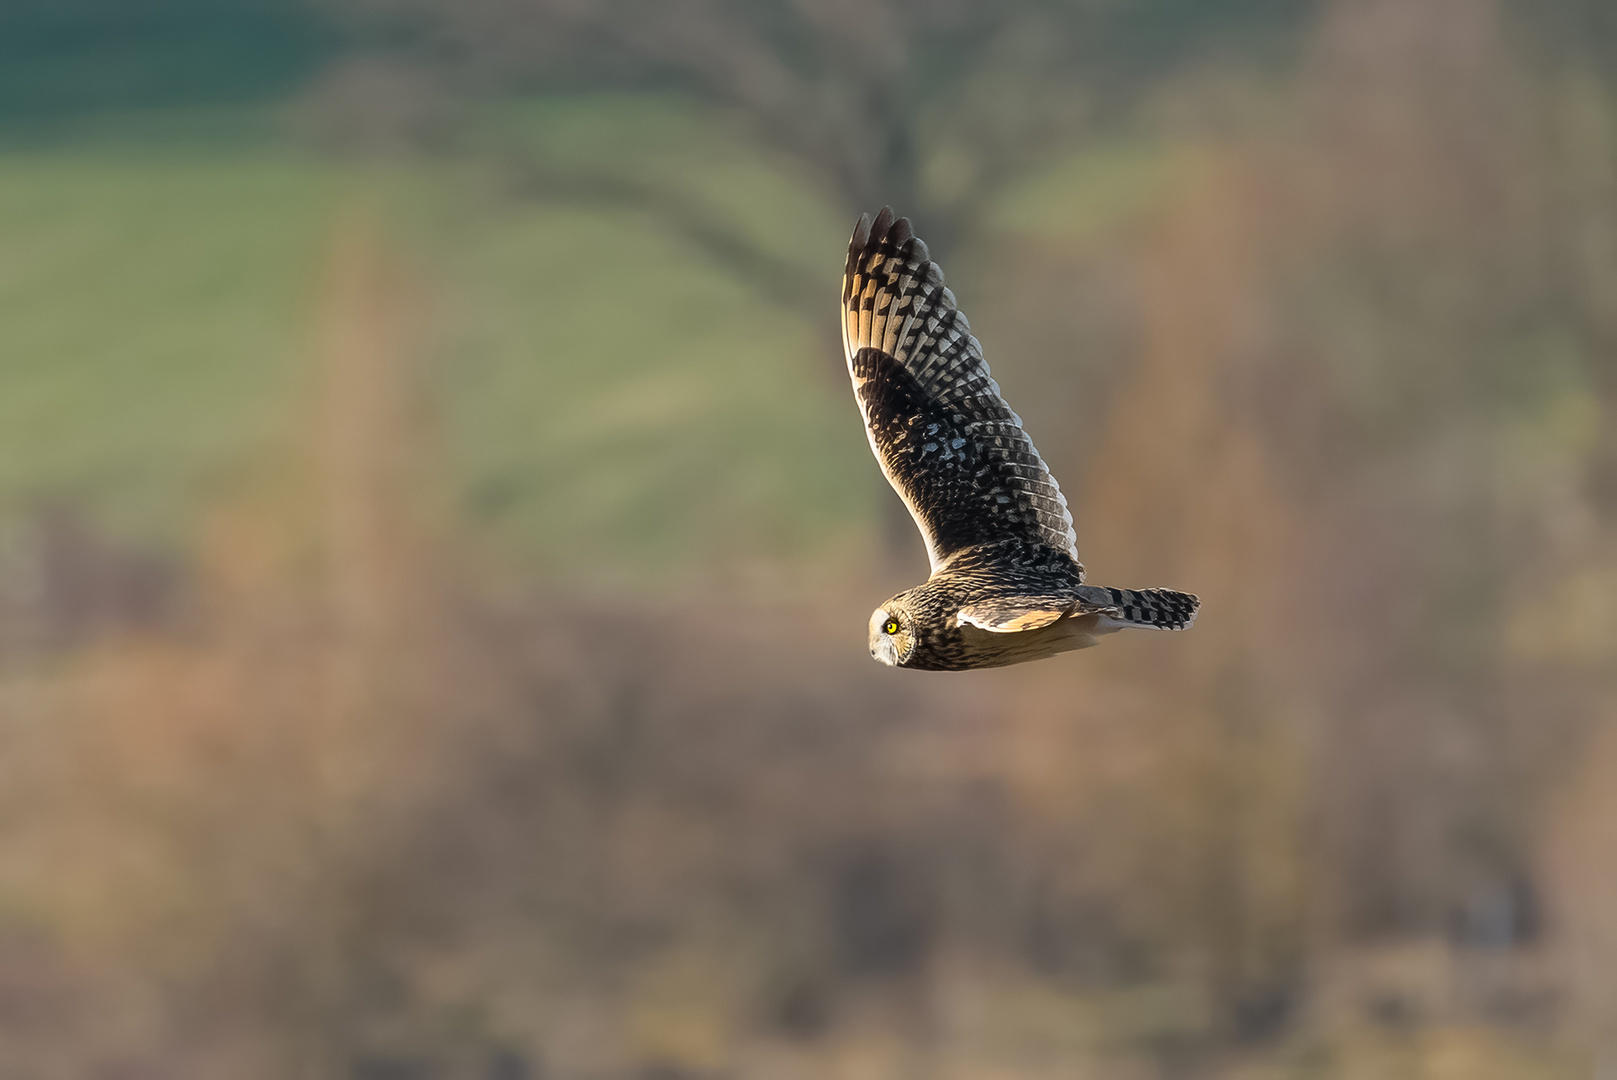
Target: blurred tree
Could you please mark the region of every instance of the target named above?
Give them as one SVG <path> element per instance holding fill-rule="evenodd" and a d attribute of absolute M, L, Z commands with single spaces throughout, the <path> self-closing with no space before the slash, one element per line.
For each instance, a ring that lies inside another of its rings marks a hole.
<path fill-rule="evenodd" d="M 1617 60 L 1617 9 L 1603 0 L 1514 0 L 1508 6 L 1516 17 L 1519 29 L 1537 37 L 1541 45 L 1553 51 L 1561 59 L 1588 64 L 1608 77 L 1617 75 L 1613 62 Z"/>
<path fill-rule="evenodd" d="M 1239 0 L 1212 6 L 1188 0 L 393 0 L 324 0 L 378 49 L 432 69 L 453 88 L 473 94 L 562 86 L 666 88 L 690 94 L 739 124 L 749 138 L 785 157 L 847 217 L 888 204 L 911 217 L 942 265 L 953 267 L 952 252 L 978 236 L 1005 185 L 1122 109 L 1174 67 L 1215 48 L 1258 50 L 1284 40 L 1315 0 Z M 644 212 L 779 303 L 831 331 L 827 305 L 837 264 L 819 261 L 810 268 L 775 253 L 738 225 L 728 208 L 714 208 L 658 176 L 585 169 L 506 148 L 522 186 L 541 195 Z M 887 498 L 883 525 L 890 556 L 913 556 L 919 546 L 897 498 Z"/>
<path fill-rule="evenodd" d="M 1608 520 L 1617 520 L 1617 115 L 1610 96 L 1617 87 L 1617 8 L 1604 0 L 1515 1 L 1507 6 L 1516 36 L 1527 44 L 1557 92 L 1547 96 L 1546 150 L 1561 183 L 1551 202 L 1556 220 L 1556 255 L 1554 284 L 1565 299 L 1567 322 L 1578 336 L 1588 359 L 1591 383 L 1601 400 L 1605 418 L 1597 445 L 1589 457 L 1585 489 L 1592 505 Z"/>
<path fill-rule="evenodd" d="M 376 47 L 434 67 L 459 90 L 501 92 L 546 86 L 665 87 L 689 93 L 738 120 L 752 137 L 795 162 L 848 216 L 888 203 L 913 218 L 935 252 L 945 254 L 977 232 L 997 191 L 1053 146 L 1069 146 L 1072 135 L 1139 93 L 1168 68 L 1219 44 L 1260 47 L 1283 39 L 1313 5 L 1311 0 L 1242 0 L 1213 6 L 1177 0 L 874 0 L 862 4 L 846 0 L 325 0 Z M 746 243 L 725 220 L 661 190 L 655 180 L 570 176 L 551 166 L 539 175 L 557 194 L 637 202 L 736 266 L 780 299 L 824 318 L 823 276 L 783 271 L 769 258 L 735 259 Z"/>

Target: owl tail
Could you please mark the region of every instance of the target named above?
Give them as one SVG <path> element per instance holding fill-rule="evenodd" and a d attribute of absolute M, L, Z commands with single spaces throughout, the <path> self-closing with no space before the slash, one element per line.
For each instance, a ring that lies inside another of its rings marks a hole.
<path fill-rule="evenodd" d="M 1166 589 L 1132 590 L 1084 585 L 1079 587 L 1086 603 L 1093 603 L 1102 609 L 1098 623 L 1101 632 L 1127 628 L 1144 628 L 1170 630 L 1188 629 L 1193 623 L 1199 608 L 1199 599 L 1193 595 Z"/>

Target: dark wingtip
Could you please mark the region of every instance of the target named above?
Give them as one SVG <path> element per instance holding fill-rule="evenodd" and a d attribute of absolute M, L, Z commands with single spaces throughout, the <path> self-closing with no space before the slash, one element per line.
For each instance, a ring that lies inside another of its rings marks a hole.
<path fill-rule="evenodd" d="M 890 205 L 884 205 L 873 218 L 868 214 L 862 214 L 855 226 L 850 244 L 851 249 L 862 249 L 874 243 L 889 244 L 917 262 L 922 263 L 929 261 L 929 249 L 915 234 L 912 223 L 908 218 L 897 215 Z"/>
<path fill-rule="evenodd" d="M 928 284 L 941 287 L 943 276 L 936 264 L 931 262 L 928 246 L 915 235 L 912 224 L 908 218 L 896 215 L 891 206 L 887 204 L 872 218 L 869 213 L 861 214 L 855 225 L 850 242 L 845 280 L 845 291 L 853 276 L 857 263 L 864 253 L 876 245 L 888 245 L 897 250 L 905 261 L 922 268 Z"/>
<path fill-rule="evenodd" d="M 871 235 L 879 240 L 886 237 L 893 226 L 895 218 L 895 214 L 890 206 L 883 206 L 872 224 Z"/>
<path fill-rule="evenodd" d="M 872 219 L 868 213 L 861 213 L 855 225 L 849 247 L 855 249 L 862 248 L 868 244 L 872 231 Z"/>

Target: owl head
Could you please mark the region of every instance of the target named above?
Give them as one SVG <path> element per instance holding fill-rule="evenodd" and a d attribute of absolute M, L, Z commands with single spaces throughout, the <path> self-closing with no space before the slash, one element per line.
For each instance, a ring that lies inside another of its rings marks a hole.
<path fill-rule="evenodd" d="M 874 611 L 869 622 L 869 641 L 871 656 L 888 666 L 902 666 L 914 653 L 918 637 L 913 614 L 904 600 L 906 594 L 899 594 Z"/>

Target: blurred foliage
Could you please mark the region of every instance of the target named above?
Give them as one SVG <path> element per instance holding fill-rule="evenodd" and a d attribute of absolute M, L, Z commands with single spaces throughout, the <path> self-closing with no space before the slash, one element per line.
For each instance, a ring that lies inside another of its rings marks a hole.
<path fill-rule="evenodd" d="M 1596 5 L 1527 7 L 1486 0 L 958 5 L 723 4 L 373 3 L 322 8 L 342 28 L 285 32 L 333 51 L 322 68 L 275 30 L 237 82 L 201 79 L 230 49 L 177 66 L 173 83 L 85 79 L 71 95 L 25 73 L 37 122 L 0 153 L 0 1058 L 18 1076 L 463 1078 L 1276 1077 L 1584 1078 L 1617 1062 L 1614 781 L 1617 776 L 1617 367 L 1617 109 Z M 864 657 L 865 614 L 922 565 L 878 555 L 883 490 L 850 403 L 830 318 L 849 210 L 912 195 L 1004 387 L 1066 488 L 1097 579 L 1194 588 L 1206 606 L 1191 634 L 1122 636 L 1078 658 L 950 679 L 905 678 Z M 220 25 L 316 26 L 294 8 L 26 5 L 8 10 L 43 69 L 95 61 L 132 19 L 187 56 Z M 127 55 L 162 69 L 168 54 L 130 35 Z M 807 100 L 800 127 L 768 127 Z"/>
<path fill-rule="evenodd" d="M 1313 8 L 1306 0 L 1255 0 L 1211 6 L 1167 0 L 1115 3 L 998 2 L 885 0 L 861 5 L 831 0 L 606 0 L 584 4 L 538 0 L 504 3 L 425 0 L 328 0 L 328 7 L 379 55 L 462 96 L 543 88 L 637 85 L 682 91 L 718 110 L 749 140 L 783 157 L 842 215 L 885 203 L 904 206 L 940 258 L 976 238 L 1003 188 L 1057 147 L 1127 109 L 1168 71 L 1229 49 L 1274 54 Z M 570 172 L 545 161 L 551 189 L 611 191 L 626 209 L 658 209 L 664 221 L 689 229 L 688 213 L 656 196 L 657 184 L 611 185 L 596 171 Z M 798 284 L 778 281 L 774 294 L 807 310 L 807 294 Z"/>

